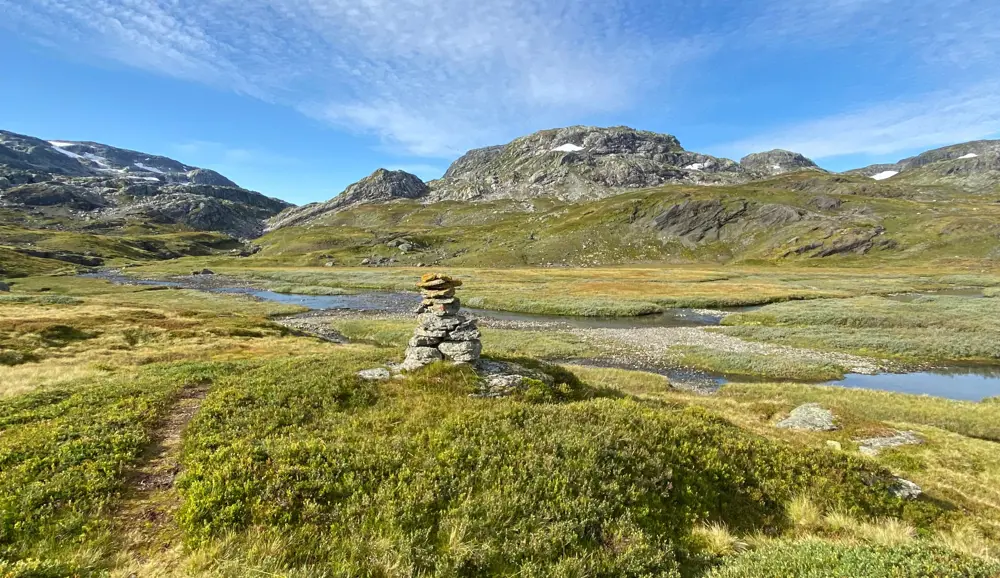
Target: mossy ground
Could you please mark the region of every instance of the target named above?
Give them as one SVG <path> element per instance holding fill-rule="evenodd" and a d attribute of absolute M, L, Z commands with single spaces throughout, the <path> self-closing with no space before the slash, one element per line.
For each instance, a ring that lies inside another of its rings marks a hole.
<path fill-rule="evenodd" d="M 472 373 L 440 364 L 402 380 L 374 383 L 358 380 L 355 371 L 400 358 L 407 327 L 398 322 L 347 322 L 341 329 L 363 341 L 339 346 L 292 334 L 270 318 L 299 310 L 235 296 L 142 287 L 116 287 L 95 279 L 40 277 L 19 280 L 0 307 L 0 346 L 23 356 L 0 368 L 0 560 L 0 571 L 13 576 L 114 575 L 242 576 L 259 572 L 289 576 L 523 575 L 664 576 L 757 568 L 741 551 L 760 549 L 802 565 L 805 540 L 820 537 L 829 556 L 849 558 L 873 536 L 907 534 L 902 543 L 930 566 L 978 573 L 1000 555 L 1000 464 L 994 450 L 1000 406 L 784 383 L 731 384 L 711 398 L 674 390 L 663 377 L 641 372 L 570 367 L 588 394 L 567 402 L 544 396 L 502 401 L 471 399 Z M 173 513 L 152 523 L 132 513 L 144 510 L 131 486 L 162 426 L 191 388 L 204 388 L 204 400 L 181 436 L 177 484 L 142 496 L 151 511 Z M 552 357 L 587 354 L 588 346 L 567 335 L 497 330 L 483 336 L 490 355 Z M 844 427 L 839 432 L 804 434 L 775 429 L 771 423 L 805 400 L 832 407 Z M 926 443 L 883 452 L 874 460 L 858 456 L 853 438 L 898 428 L 918 431 Z M 927 497 L 907 505 L 888 496 L 889 471 L 922 484 Z M 688 273 L 687 284 L 722 283 L 718 272 Z M 863 555 L 891 561 L 898 552 L 865 547 Z M 857 277 L 828 276 L 828 288 L 848 286 Z M 819 514 L 802 515 L 804 495 Z M 645 290 L 669 277 L 662 272 L 646 282 Z M 920 283 L 946 283 L 940 275 L 928 275 Z M 717 527 L 714 542 L 704 539 L 708 527 Z M 544 287 L 549 270 L 533 277 Z M 584 275 L 562 277 L 566 287 Z"/>

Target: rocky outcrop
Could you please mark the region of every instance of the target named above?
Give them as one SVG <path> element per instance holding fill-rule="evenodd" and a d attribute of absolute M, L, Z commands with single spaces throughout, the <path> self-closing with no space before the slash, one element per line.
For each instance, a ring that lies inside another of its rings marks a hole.
<path fill-rule="evenodd" d="M 385 169 L 379 169 L 370 176 L 349 186 L 343 193 L 324 203 L 315 203 L 288 209 L 271 219 L 267 224 L 266 230 L 271 231 L 285 227 L 301 225 L 315 220 L 325 215 L 363 204 L 388 202 L 400 199 L 419 199 L 427 195 L 429 189 L 426 184 L 415 175 L 402 171 L 389 171 Z"/>
<path fill-rule="evenodd" d="M 823 171 L 813 161 L 798 153 L 779 149 L 775 149 L 770 151 L 750 154 L 742 158 L 739 164 L 750 178 L 765 178 L 802 170 L 810 170 Z"/>
<path fill-rule="evenodd" d="M 806 210 L 786 205 L 776 204 L 759 204 L 746 199 L 716 199 L 693 199 L 670 205 L 663 211 L 655 215 L 649 222 L 649 226 L 665 235 L 679 239 L 686 245 L 691 246 L 717 241 L 742 237 L 748 234 L 770 228 L 780 227 L 815 217 Z"/>
<path fill-rule="evenodd" d="M 608 197 L 630 189 L 656 186 L 668 183 L 731 183 L 744 181 L 739 165 L 733 161 L 685 151 L 674 136 L 624 127 L 603 128 L 575 126 L 566 128 L 542 131 L 517 139 L 506 145 L 470 151 L 450 167 L 442 179 L 429 183 L 431 189 L 430 200 L 466 200 L 527 199 L 542 196 L 554 197 L 572 201 Z"/>
<path fill-rule="evenodd" d="M 475 364 L 479 359 L 481 351 L 480 333 L 477 327 L 476 320 L 459 313 L 461 302 L 455 295 L 455 289 L 461 285 L 462 281 L 440 274 L 425 274 L 418 285 L 421 290 L 423 300 L 417 310 L 419 324 L 408 344 L 405 360 L 400 367 L 405 370 L 414 370 L 439 360 L 446 359 L 459 363 Z"/>
<path fill-rule="evenodd" d="M 848 171 L 847 174 L 866 176 L 876 180 L 892 179 L 913 186 L 927 185 L 932 186 L 948 185 L 968 192 L 981 193 L 993 193 L 1000 184 L 1000 140 L 980 140 L 953 145 L 927 151 L 913 157 L 906 158 L 892 164 L 878 164 Z"/>
<path fill-rule="evenodd" d="M 835 423 L 835 418 L 832 412 L 817 403 L 807 403 L 793 409 L 788 417 L 778 422 L 775 427 L 786 429 L 803 430 L 814 431 L 830 431 L 839 429 Z"/>
<path fill-rule="evenodd" d="M 0 130 L 0 206 L 48 218 L 59 227 L 84 228 L 90 231 L 117 230 L 129 225 L 181 225 L 197 230 L 224 232 L 240 238 L 255 238 L 263 232 L 263 221 L 290 207 L 288 203 L 241 188 L 217 172 L 190 166 L 171 159 L 90 142 L 48 141 Z"/>

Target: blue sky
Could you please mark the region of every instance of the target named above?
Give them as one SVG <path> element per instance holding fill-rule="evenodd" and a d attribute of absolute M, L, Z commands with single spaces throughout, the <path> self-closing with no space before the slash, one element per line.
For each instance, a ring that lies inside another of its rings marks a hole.
<path fill-rule="evenodd" d="M 1000 117 L 1000 2 L 985 0 L 774 0 L 763 2 L 724 0 L 189 0 L 0 0 L 0 88 L 0 128 L 51 139 L 88 140 L 159 154 L 220 171 L 242 185 L 297 203 L 325 200 L 379 167 L 406 169 L 426 179 L 440 176 L 449 163 L 468 148 L 502 143 L 536 130 L 574 124 L 627 125 L 676 135 L 686 149 L 733 158 L 776 147 L 800 151 L 833 171 L 897 159 L 935 146 L 999 135 Z"/>

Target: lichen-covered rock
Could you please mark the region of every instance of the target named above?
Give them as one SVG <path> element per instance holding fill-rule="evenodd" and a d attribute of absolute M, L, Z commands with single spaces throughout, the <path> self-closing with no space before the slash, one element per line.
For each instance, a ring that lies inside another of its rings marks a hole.
<path fill-rule="evenodd" d="M 481 349 L 480 334 L 477 327 L 475 318 L 469 318 L 459 313 L 461 302 L 455 295 L 455 289 L 462 285 L 461 281 L 439 273 L 429 273 L 422 276 L 417 286 L 421 289 L 423 300 L 416 311 L 419 324 L 409 342 L 405 361 L 401 367 L 406 370 L 412 370 L 441 359 L 447 359 L 457 363 L 474 363 L 479 360 Z"/>
<path fill-rule="evenodd" d="M 891 489 L 892 494 L 897 497 L 910 500 L 915 499 L 922 494 L 922 488 L 914 482 L 901 478 L 897 478 L 895 483 Z"/>
<path fill-rule="evenodd" d="M 833 414 L 830 410 L 823 408 L 819 403 L 807 403 L 793 409 L 788 417 L 778 422 L 775 427 L 789 429 L 815 431 L 830 431 L 838 429 L 835 423 L 835 418 Z"/>
<path fill-rule="evenodd" d="M 358 372 L 357 375 L 363 379 L 368 380 L 384 380 L 392 378 L 389 370 L 385 368 L 373 368 L 371 369 L 363 370 Z"/>
<path fill-rule="evenodd" d="M 438 344 L 437 348 L 443 354 L 445 358 L 458 363 L 473 363 L 478 360 L 481 353 L 481 343 L 477 340 L 471 340 L 467 341 L 445 341 Z"/>
<path fill-rule="evenodd" d="M 859 452 L 863 455 L 875 457 L 881 450 L 907 445 L 914 445 L 923 443 L 923 439 L 914 431 L 896 431 L 894 435 L 869 438 L 856 440 L 859 445 Z"/>
<path fill-rule="evenodd" d="M 419 346 L 417 347 L 408 347 L 406 351 L 406 356 L 401 366 L 402 369 L 409 371 L 415 370 L 445 358 L 436 347 L 427 347 Z"/>

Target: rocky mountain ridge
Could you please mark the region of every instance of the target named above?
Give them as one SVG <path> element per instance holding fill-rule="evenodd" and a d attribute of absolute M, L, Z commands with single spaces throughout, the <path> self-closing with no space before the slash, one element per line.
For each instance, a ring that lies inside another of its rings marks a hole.
<path fill-rule="evenodd" d="M 880 181 L 888 180 L 904 182 L 915 186 L 948 184 L 969 192 L 995 192 L 1000 186 L 1000 140 L 979 140 L 947 146 L 926 151 L 918 155 L 900 160 L 896 163 L 872 165 L 849 171 L 845 173 L 867 176 Z"/>
<path fill-rule="evenodd" d="M 43 228 L 55 223 L 57 228 L 71 226 L 98 232 L 110 232 L 137 223 L 148 226 L 179 226 L 197 230 L 223 232 L 239 238 L 254 238 L 262 234 L 264 220 L 291 206 L 287 203 L 243 188 L 217 172 L 185 164 L 167 157 L 152 155 L 92 142 L 49 141 L 0 130 L 0 207 L 21 215 L 22 224 L 41 223 Z"/>
<path fill-rule="evenodd" d="M 289 210 L 269 221 L 268 230 L 308 223 L 328 213 L 345 210 L 355 205 L 404 199 L 418 199 L 422 202 L 524 200 L 546 197 L 573 202 L 605 198 L 633 190 L 670 184 L 713 185 L 739 184 L 801 170 L 824 171 L 801 154 L 780 150 L 749 155 L 739 162 L 685 150 L 675 136 L 623 127 L 602 128 L 583 126 L 574 126 L 560 129 L 544 130 L 516 139 L 508 144 L 471 150 L 451 164 L 442 178 L 425 184 L 413 175 L 396 176 L 391 182 L 380 176 L 382 169 L 349 187 L 345 192 L 329 201 Z"/>

